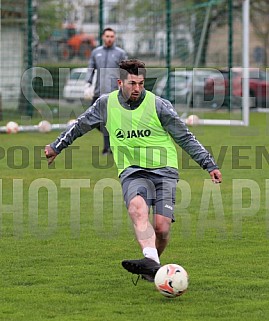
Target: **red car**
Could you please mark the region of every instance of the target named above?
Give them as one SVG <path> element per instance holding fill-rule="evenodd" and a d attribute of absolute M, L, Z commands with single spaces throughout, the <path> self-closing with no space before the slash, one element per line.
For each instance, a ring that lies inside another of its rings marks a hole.
<path fill-rule="evenodd" d="M 209 78 L 205 81 L 204 94 L 205 101 L 211 101 L 214 108 L 219 108 L 223 105 L 228 105 L 228 98 L 229 72 L 227 71 L 220 70 L 218 74 L 214 77 Z M 266 107 L 266 103 L 269 98 L 269 79 L 266 79 L 266 73 L 258 68 L 249 68 L 249 96 L 252 97 L 250 101 L 250 107 Z M 241 108 L 242 92 L 242 86 L 243 68 L 232 68 L 232 83 L 231 94 L 233 105 L 238 104 Z"/>

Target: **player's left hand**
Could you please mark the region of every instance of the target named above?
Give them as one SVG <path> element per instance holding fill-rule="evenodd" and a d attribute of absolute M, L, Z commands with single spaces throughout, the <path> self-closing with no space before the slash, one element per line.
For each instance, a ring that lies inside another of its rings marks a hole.
<path fill-rule="evenodd" d="M 217 169 L 214 170 L 209 173 L 211 177 L 213 183 L 217 184 L 222 182 L 222 176 L 221 172 Z"/>

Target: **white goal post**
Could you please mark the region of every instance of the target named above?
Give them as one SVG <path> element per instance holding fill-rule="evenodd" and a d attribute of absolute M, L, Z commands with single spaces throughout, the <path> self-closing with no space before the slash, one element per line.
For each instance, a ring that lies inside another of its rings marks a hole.
<path fill-rule="evenodd" d="M 226 119 L 200 119 L 198 124 L 205 125 L 213 125 L 236 126 L 249 126 L 249 9 L 250 5 L 249 0 L 244 0 L 242 4 L 242 65 L 243 69 L 242 84 L 242 116 L 240 120 Z M 188 110 L 189 112 L 189 107 Z"/>

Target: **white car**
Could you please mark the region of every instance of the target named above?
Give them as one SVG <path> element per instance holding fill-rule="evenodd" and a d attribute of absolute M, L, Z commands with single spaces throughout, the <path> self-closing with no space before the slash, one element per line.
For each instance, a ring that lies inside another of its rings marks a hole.
<path fill-rule="evenodd" d="M 63 90 L 63 97 L 66 101 L 71 102 L 75 101 L 76 100 L 91 100 L 93 96 L 94 90 L 94 83 L 93 85 L 89 85 L 86 80 L 86 78 L 88 74 L 88 68 L 73 68 L 67 78 L 66 83 Z"/>

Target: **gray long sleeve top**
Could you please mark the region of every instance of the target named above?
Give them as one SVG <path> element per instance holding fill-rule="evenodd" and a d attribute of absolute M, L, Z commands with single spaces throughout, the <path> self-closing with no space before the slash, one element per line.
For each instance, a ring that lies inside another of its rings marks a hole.
<path fill-rule="evenodd" d="M 91 83 L 93 82 L 93 78 L 94 72 L 97 72 L 96 82 L 95 86 L 94 95 L 95 97 L 99 97 L 100 95 L 112 92 L 114 90 L 118 89 L 117 79 L 119 79 L 119 62 L 123 60 L 127 59 L 127 55 L 125 51 L 114 45 L 110 47 L 100 46 L 93 50 L 90 58 L 88 67 L 89 69 L 89 73 L 88 82 Z"/>
<path fill-rule="evenodd" d="M 178 115 L 170 102 L 157 96 L 156 97 L 156 111 L 162 126 L 171 136 L 176 143 L 192 157 L 201 167 L 209 172 L 217 168 L 218 168 L 213 158 L 208 152 L 188 129 L 185 124 Z M 103 95 L 75 121 L 76 122 L 66 129 L 50 146 L 58 153 L 59 153 L 65 148 L 72 144 L 75 139 L 83 135 L 89 131 L 101 125 L 105 125 L 107 120 L 107 110 L 108 94 Z M 138 170 L 143 170 L 152 171 L 160 175 L 173 178 L 178 178 L 178 173 L 177 169 L 166 167 L 162 169 L 143 169 L 130 166 L 121 173 L 121 180 Z M 120 90 L 118 94 L 118 98 L 121 105 L 125 108 L 131 110 L 139 107 L 145 96 L 146 91 L 144 90 L 139 100 L 134 102 L 125 101 Z"/>

